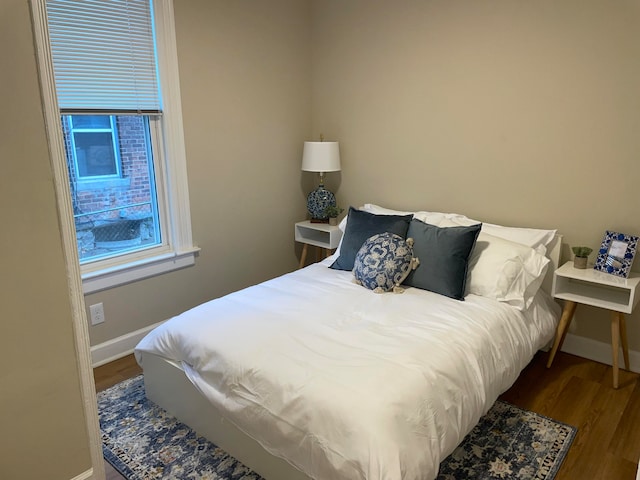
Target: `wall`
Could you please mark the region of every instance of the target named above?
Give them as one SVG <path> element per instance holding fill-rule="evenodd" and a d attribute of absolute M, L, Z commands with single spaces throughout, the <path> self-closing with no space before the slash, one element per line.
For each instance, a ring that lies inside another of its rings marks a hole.
<path fill-rule="evenodd" d="M 3 253 L 0 286 L 0 361 L 5 367 L 0 372 L 0 418 L 3 440 L 0 452 L 0 477 L 10 479 L 70 479 L 90 470 L 91 464 L 76 359 L 67 281 L 42 109 L 39 90 L 28 1 L 23 0 L 4 0 L 0 5 L 0 72 L 3 112 L 0 118 L 0 157 L 3 169 L 0 179 L 0 198 L 2 225 L 0 232 L 0 249 Z"/>
<path fill-rule="evenodd" d="M 86 305 L 103 301 L 106 322 L 90 328 L 91 344 L 95 345 L 164 320 L 199 303 L 295 269 L 297 265 L 296 246 L 293 237 L 293 224 L 305 216 L 305 186 L 300 169 L 303 142 L 310 131 L 311 72 L 310 65 L 310 3 L 293 0 L 262 1 L 244 0 L 240 2 L 193 0 L 174 2 L 181 91 L 194 242 L 202 249 L 195 266 L 87 296 Z"/>
<path fill-rule="evenodd" d="M 456 211 L 492 222 L 559 228 L 568 244 L 598 245 L 605 228 L 639 234 L 635 197 L 638 174 L 640 110 L 640 7 L 633 2 L 603 0 L 518 2 L 335 0 L 309 3 L 292 0 L 231 2 L 196 0 L 175 4 L 194 237 L 203 250 L 194 267 L 87 296 L 87 304 L 104 301 L 107 322 L 91 329 L 93 345 L 160 321 L 197 303 L 293 269 L 297 265 L 292 224 L 305 215 L 304 196 L 314 182 L 299 171 L 302 142 L 312 131 L 341 142 L 343 173 L 330 175 L 328 183 L 343 205 L 372 201 L 392 207 Z M 73 341 L 66 277 L 37 81 L 28 3 L 24 0 L 0 2 L 0 43 L 2 48 L 0 76 L 5 114 L 0 119 L 0 155 L 4 168 L 0 184 L 3 225 L 0 236 L 3 258 L 0 346 L 0 361 L 13 366 L 0 373 L 0 409 L 6 441 L 0 454 L 3 475 L 9 478 L 72 478 L 90 467 Z M 578 334 L 608 342 L 608 323 L 602 311 L 586 310 L 578 312 Z M 630 347 L 640 350 L 637 320 L 629 322 Z"/>
<path fill-rule="evenodd" d="M 640 172 L 640 3 L 626 0 L 546 0 L 534 2 L 447 0 L 387 2 L 383 0 L 325 0 L 313 2 L 312 129 L 340 141 L 343 166 L 338 201 L 344 205 L 372 202 L 395 208 L 458 212 L 482 220 L 509 225 L 557 228 L 564 236 L 564 258 L 569 259 L 569 245 L 585 244 L 597 248 L 606 229 L 640 235 L 637 189 Z M 580 307 L 576 316 L 575 334 L 608 343 L 610 339 L 609 317 L 605 311 Z M 640 350 L 640 311 L 628 323 L 630 349 Z"/>

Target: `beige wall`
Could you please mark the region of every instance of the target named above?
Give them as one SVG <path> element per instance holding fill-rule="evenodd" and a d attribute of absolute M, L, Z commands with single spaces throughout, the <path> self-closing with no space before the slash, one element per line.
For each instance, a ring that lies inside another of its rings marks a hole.
<path fill-rule="evenodd" d="M 312 128 L 340 140 L 343 163 L 342 184 L 336 195 L 343 205 L 371 202 L 398 208 L 457 212 L 486 221 L 517 226 L 556 228 L 564 235 L 564 258 L 569 259 L 569 245 L 583 244 L 598 248 L 606 228 L 640 236 L 637 189 L 640 172 L 640 3 L 620 0 L 547 0 L 531 2 L 452 0 L 387 2 L 383 0 L 331 0 L 313 2 L 313 75 Z M 609 315 L 596 309 L 578 308 L 576 334 L 609 343 Z M 640 351 L 640 311 L 628 322 L 630 347 Z"/>
<path fill-rule="evenodd" d="M 2 274 L 0 278 L 0 361 L 5 367 L 0 370 L 0 419 L 3 440 L 0 450 L 0 477 L 10 479 L 70 479 L 88 470 L 91 466 L 76 360 L 68 288 L 54 193 L 36 70 L 35 54 L 28 4 L 25 0 L 4 0 L 0 5 L 0 83 L 3 113 L 0 117 L 0 160 L 3 168 L 0 177 L 0 249 L 2 253 Z"/>
<path fill-rule="evenodd" d="M 306 215 L 304 186 L 301 182 L 300 162 L 303 143 L 310 129 L 311 76 L 310 41 L 310 3 L 293 0 L 231 2 L 202 0 L 177 0 L 174 4 L 194 242 L 202 249 L 194 267 L 86 296 L 86 305 L 103 301 L 106 323 L 90 328 L 91 342 L 95 345 L 163 320 L 199 303 L 292 270 L 297 265 L 296 246 L 293 237 L 293 224 Z"/>
<path fill-rule="evenodd" d="M 636 2 L 601 0 L 518 2 L 338 0 L 209 1 L 177 0 L 175 7 L 194 240 L 203 250 L 193 267 L 88 296 L 87 304 L 104 301 L 107 322 L 90 330 L 94 345 L 165 319 L 200 302 L 296 268 L 292 224 L 305 214 L 304 197 L 314 180 L 298 172 L 303 138 L 323 132 L 328 140 L 340 140 L 344 172 L 328 177 L 343 206 L 371 201 L 392 207 L 454 211 L 497 223 L 559 228 L 568 244 L 598 245 L 606 228 L 640 235 L 636 211 L 640 114 L 640 6 Z M 0 373 L 3 434 L 11 439 L 0 452 L 1 473 L 9 478 L 72 478 L 90 467 L 75 356 L 66 277 L 37 79 L 27 0 L 6 0 L 0 3 L 0 77 L 5 113 L 0 119 L 0 194 L 3 223 L 0 246 L 3 251 L 0 360 L 14 366 Z M 578 310 L 578 334 L 608 342 L 607 318 L 601 311 Z M 630 347 L 640 351 L 640 322 L 629 323 Z"/>
<path fill-rule="evenodd" d="M 298 172 L 302 140 L 319 134 L 341 143 L 343 172 L 327 176 L 342 205 L 373 201 L 394 207 L 454 211 L 497 223 L 556 228 L 565 236 L 565 258 L 569 259 L 569 245 L 584 244 L 597 247 L 606 228 L 640 235 L 634 200 L 639 169 L 640 79 L 640 9 L 637 2 L 611 1 L 476 2 L 407 0 L 392 2 L 365 0 L 300 2 L 296 0 L 223 2 L 175 1 L 175 11 L 194 239 L 203 250 L 194 267 L 88 296 L 87 305 L 103 301 L 107 322 L 89 329 L 93 346 L 167 318 L 198 303 L 295 268 L 297 247 L 292 240 L 292 223 L 305 216 L 304 195 L 313 187 L 313 176 Z M 585 307 L 577 311 L 577 334 L 605 342 L 610 338 L 606 313 Z M 640 322 L 630 321 L 629 331 L 631 347 L 640 351 Z"/>

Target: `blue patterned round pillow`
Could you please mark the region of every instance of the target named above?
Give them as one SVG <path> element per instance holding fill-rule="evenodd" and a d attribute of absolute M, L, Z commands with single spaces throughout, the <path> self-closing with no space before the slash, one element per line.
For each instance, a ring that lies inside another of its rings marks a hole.
<path fill-rule="evenodd" d="M 381 234 L 377 234 L 367 239 L 359 250 L 356 256 L 353 270 L 356 282 L 377 293 L 387 292 L 392 290 L 396 292 L 402 292 L 400 285 L 411 271 L 417 267 L 418 259 L 413 258 L 413 239 L 405 239 L 393 233 L 386 232 Z"/>

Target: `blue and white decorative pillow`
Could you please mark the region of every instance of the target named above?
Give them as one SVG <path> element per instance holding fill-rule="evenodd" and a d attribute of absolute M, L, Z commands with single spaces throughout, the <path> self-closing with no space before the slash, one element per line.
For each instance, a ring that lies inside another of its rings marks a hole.
<path fill-rule="evenodd" d="M 413 257 L 413 239 L 410 238 L 406 240 L 395 234 L 386 232 L 371 236 L 364 243 L 356 255 L 353 272 L 357 283 L 377 293 L 393 291 L 400 294 L 404 291 L 400 286 L 411 270 L 415 269 L 419 263 L 418 259 Z"/>

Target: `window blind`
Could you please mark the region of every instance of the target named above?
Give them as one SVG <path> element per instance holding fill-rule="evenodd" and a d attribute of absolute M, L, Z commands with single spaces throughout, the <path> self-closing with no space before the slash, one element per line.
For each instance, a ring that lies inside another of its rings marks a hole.
<path fill-rule="evenodd" d="M 161 108 L 152 16 L 150 0 L 47 0 L 47 13 L 58 102 L 62 113 L 119 113 L 140 114 L 159 113 Z"/>

